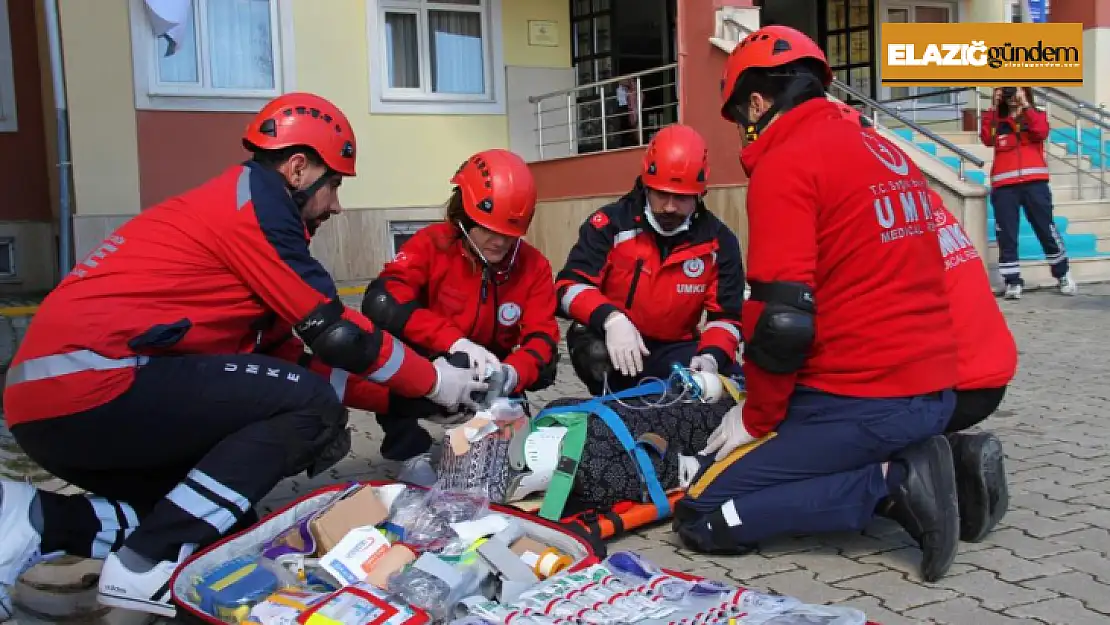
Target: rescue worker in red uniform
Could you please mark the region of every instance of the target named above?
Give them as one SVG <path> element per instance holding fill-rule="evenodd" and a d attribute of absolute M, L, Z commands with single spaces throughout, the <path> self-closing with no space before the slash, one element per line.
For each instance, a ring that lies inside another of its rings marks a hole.
<path fill-rule="evenodd" d="M 986 480 L 983 475 L 1005 475 L 1002 443 L 993 433 L 964 431 L 983 421 L 998 408 L 1008 385 L 1016 373 L 1018 357 L 1016 343 L 993 293 L 985 267 L 974 245 L 956 218 L 945 206 L 940 195 L 930 188 L 928 192 L 945 269 L 945 283 L 949 309 L 954 325 L 958 356 L 955 410 L 945 429 L 953 451 L 957 480 L 961 541 L 979 542 L 996 526 L 1008 509 L 1008 489 L 1005 479 Z M 870 120 L 851 107 L 842 104 L 842 111 L 847 118 L 868 129 L 875 128 Z"/>
<path fill-rule="evenodd" d="M 981 120 L 980 137 L 983 144 L 995 148 L 991 169 L 991 202 L 994 212 L 996 233 L 999 249 L 999 270 L 1005 283 L 1005 298 L 1020 299 L 1023 283 L 1020 273 L 1019 250 L 1019 221 L 1022 207 L 1051 267 L 1051 273 L 1058 281 L 1059 293 L 1074 296 L 1078 288 L 1071 276 L 1065 245 L 1054 224 L 1052 195 L 1049 183 L 1050 172 L 1045 155 L 1045 146 L 1050 130 L 1047 114 L 1033 107 L 1033 94 L 1030 88 L 1003 87 L 994 89 L 992 108 L 984 113 Z"/>
<path fill-rule="evenodd" d="M 560 315 L 575 321 L 567 332 L 567 346 L 575 372 L 593 395 L 630 388 L 645 377 L 668 379 L 673 364 L 716 373 L 735 373 L 737 352 L 741 341 L 740 311 L 743 299 L 744 277 L 738 238 L 702 202 L 709 174 L 708 153 L 704 139 L 691 127 L 675 124 L 658 131 L 645 152 L 642 170 L 632 191 L 614 203 L 600 208 L 581 226 L 578 239 L 556 279 Z M 703 330 L 697 328 L 704 314 L 707 322 Z"/>
<path fill-rule="evenodd" d="M 168 580 L 191 549 L 256 520 L 253 508 L 281 479 L 306 471 L 315 476 L 343 458 L 350 446 L 345 410 L 325 378 L 286 361 L 254 352 L 263 325 L 276 316 L 325 362 L 382 385 L 404 397 L 425 397 L 451 410 L 486 388 L 467 371 L 441 359 L 431 363 L 342 303 L 331 276 L 309 252 L 309 238 L 318 226 L 340 210 L 337 194 L 343 178 L 355 175 L 356 139 L 345 115 L 329 101 L 311 94 L 289 93 L 272 101 L 250 122 L 242 141 L 254 156 L 198 187 L 144 211 L 122 226 L 81 262 L 41 304 L 7 374 L 4 405 L 8 427 L 24 451 L 47 471 L 87 491 L 87 495 L 60 495 L 5 480 L 0 491 L 0 599 L 10 617 L 10 588 L 21 573 L 51 554 L 106 559 L 99 580 L 99 601 L 105 605 L 173 616 Z"/>
<path fill-rule="evenodd" d="M 420 354 L 465 353 L 479 378 L 500 371 L 500 395 L 517 396 L 525 391 L 545 388 L 554 382 L 560 332 L 555 319 L 555 293 L 551 266 L 539 250 L 523 240 L 535 213 L 537 194 L 535 183 L 527 164 L 513 152 L 497 149 L 476 153 L 461 166 L 451 181 L 455 187 L 447 203 L 445 221 L 421 229 L 410 238 L 366 290 L 361 310 L 378 325 L 400 337 Z M 401 462 L 427 453 L 434 441 L 409 410 L 379 410 L 376 416 L 385 433 L 381 451 L 384 458 Z"/>
<path fill-rule="evenodd" d="M 676 508 L 675 527 L 687 547 L 710 553 L 742 553 L 773 536 L 863 529 L 877 512 L 895 519 L 922 547 L 921 577 L 932 582 L 944 575 L 956 556 L 959 534 L 955 473 L 950 445 L 943 434 L 953 410 L 958 350 L 945 292 L 944 274 L 924 176 L 906 154 L 889 141 L 843 118 L 836 104 L 825 97 L 833 75 L 821 49 L 804 34 L 785 26 L 769 26 L 749 35 L 730 53 L 722 83 L 723 117 L 739 125 L 744 146 L 740 159 L 749 177 L 747 208 L 750 241 L 747 262 L 751 295 L 744 305 L 744 372 L 748 396 L 742 406 L 729 412 L 703 452 L 704 467 Z"/>

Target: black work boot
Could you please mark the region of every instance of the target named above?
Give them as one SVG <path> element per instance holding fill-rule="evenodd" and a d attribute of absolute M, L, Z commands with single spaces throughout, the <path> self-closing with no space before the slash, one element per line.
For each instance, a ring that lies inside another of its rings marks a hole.
<path fill-rule="evenodd" d="M 899 523 L 918 543 L 922 551 L 921 574 L 924 581 L 935 582 L 946 574 L 956 557 L 959 540 L 959 522 L 956 485 L 951 448 L 947 439 L 939 435 L 916 444 L 895 455 L 891 462 L 900 462 L 907 474 L 899 487 L 893 489 L 881 513 Z"/>
<path fill-rule="evenodd" d="M 1001 441 L 991 433 L 982 432 L 978 433 L 955 433 L 947 435 L 952 451 L 956 478 L 960 521 L 960 540 L 967 542 L 979 542 L 992 530 L 1007 512 L 1009 496 L 1004 466 L 1004 456 Z"/>

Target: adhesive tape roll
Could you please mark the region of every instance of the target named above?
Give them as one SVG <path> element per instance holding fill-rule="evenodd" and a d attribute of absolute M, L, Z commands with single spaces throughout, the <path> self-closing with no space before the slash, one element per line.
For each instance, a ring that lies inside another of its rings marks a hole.
<path fill-rule="evenodd" d="M 541 553 L 533 569 L 542 577 L 546 578 L 556 574 L 569 567 L 573 562 L 571 558 L 552 548 L 548 548 Z"/>

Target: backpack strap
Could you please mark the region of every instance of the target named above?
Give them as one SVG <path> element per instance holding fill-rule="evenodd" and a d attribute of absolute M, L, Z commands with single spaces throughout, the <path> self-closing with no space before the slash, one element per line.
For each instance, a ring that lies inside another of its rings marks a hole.
<path fill-rule="evenodd" d="M 640 477 L 657 509 L 660 518 L 664 518 L 671 512 L 669 503 L 646 452 L 633 438 L 626 425 L 617 413 L 603 403 L 608 400 L 635 398 L 664 392 L 666 387 L 662 381 L 655 381 L 605 396 L 595 398 L 579 404 L 544 409 L 533 420 L 533 427 L 556 424 L 568 429 L 560 447 L 560 458 L 549 484 L 539 512 L 539 517 L 552 521 L 559 521 L 571 492 L 587 437 L 589 414 L 597 414 L 619 440 L 622 446 L 638 465 Z"/>

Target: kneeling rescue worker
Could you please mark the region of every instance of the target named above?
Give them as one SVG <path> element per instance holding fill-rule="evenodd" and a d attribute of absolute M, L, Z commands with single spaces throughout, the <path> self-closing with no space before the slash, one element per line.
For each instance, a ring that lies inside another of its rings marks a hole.
<path fill-rule="evenodd" d="M 554 382 L 559 338 L 552 267 L 540 251 L 523 240 L 535 213 L 537 194 L 534 179 L 525 161 L 510 151 L 495 149 L 477 153 L 462 165 L 450 182 L 456 185 L 447 203 L 445 221 L 420 229 L 409 239 L 366 290 L 361 310 L 373 321 L 423 354 L 466 353 L 476 376 L 483 379 L 492 371 L 502 371 L 500 394 L 508 396 L 545 388 Z M 407 411 L 378 411 L 376 418 L 386 434 L 380 451 L 387 460 L 403 461 L 428 453 L 434 440 Z"/>
<path fill-rule="evenodd" d="M 955 410 L 945 429 L 955 460 L 960 522 L 960 540 L 979 543 L 996 525 L 1008 510 L 1008 487 L 1005 479 L 1004 458 L 1001 441 L 991 432 L 965 432 L 983 421 L 995 411 L 1003 399 L 1007 386 L 1016 373 L 1018 358 L 1016 343 L 995 297 L 984 265 L 977 250 L 957 219 L 945 206 L 939 194 L 929 189 L 929 205 L 936 223 L 938 240 L 944 262 L 946 291 L 957 343 L 958 360 Z M 842 110 L 847 118 L 874 132 L 872 123 L 854 109 L 845 105 Z"/>
<path fill-rule="evenodd" d="M 747 202 L 749 229 L 748 277 L 752 296 L 744 303 L 744 371 L 748 397 L 740 410 L 730 411 L 705 451 L 704 468 L 676 507 L 675 526 L 687 547 L 703 552 L 742 553 L 774 535 L 862 530 L 877 512 L 895 519 L 922 547 L 921 577 L 931 582 L 945 575 L 957 553 L 959 528 L 952 452 L 943 432 L 953 411 L 957 359 L 934 220 L 929 208 L 926 180 L 908 156 L 892 143 L 846 119 L 825 94 L 833 75 L 821 49 L 804 34 L 784 26 L 768 26 L 746 37 L 729 56 L 722 87 L 724 117 L 740 126 L 744 146 L 740 159 L 750 178 Z"/>
<path fill-rule="evenodd" d="M 99 583 L 99 601 L 110 606 L 173 616 L 168 583 L 177 566 L 193 549 L 257 519 L 252 508 L 282 479 L 305 471 L 314 476 L 338 462 L 350 448 L 346 409 L 324 377 L 286 361 L 253 352 L 264 320 L 277 316 L 326 363 L 388 387 L 403 397 L 426 397 L 451 411 L 487 386 L 443 358 L 431 363 L 342 303 L 331 276 L 309 252 L 309 238 L 318 226 L 340 209 L 337 193 L 344 177 L 355 175 L 356 139 L 345 115 L 329 101 L 311 94 L 290 93 L 269 102 L 249 124 L 242 142 L 254 156 L 198 187 L 144 211 L 122 226 L 76 267 L 42 303 L 9 370 L 4 398 L 7 425 L 24 451 L 50 473 L 88 492 L 68 497 L 5 480 L 0 487 L 0 601 L 10 619 L 10 590 L 20 574 L 47 556 L 64 554 L 105 560 Z"/>
<path fill-rule="evenodd" d="M 735 360 L 741 339 L 740 312 L 743 299 L 744 279 L 739 243 L 735 234 L 703 205 L 709 172 L 707 145 L 699 133 L 689 126 L 671 125 L 658 132 L 645 151 L 642 170 L 632 191 L 614 203 L 601 208 L 581 226 L 578 239 L 556 279 L 560 315 L 575 321 L 567 332 L 567 345 L 574 370 L 593 395 L 629 388 L 645 377 L 668 378 L 675 363 L 702 371 L 728 373 L 737 369 Z M 708 319 L 703 332 L 697 329 L 704 313 Z"/>

